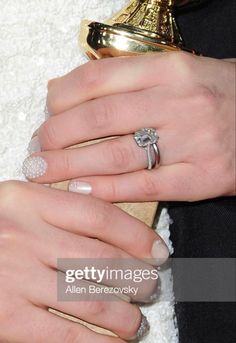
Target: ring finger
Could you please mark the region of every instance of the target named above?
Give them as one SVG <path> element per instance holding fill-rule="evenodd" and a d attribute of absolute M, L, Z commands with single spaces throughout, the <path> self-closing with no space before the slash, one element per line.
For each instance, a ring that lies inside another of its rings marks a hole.
<path fill-rule="evenodd" d="M 7 335 L 7 339 L 3 342 L 16 342 L 33 343 L 56 343 L 60 342 L 67 343 L 71 342 L 92 343 L 125 343 L 122 339 L 110 337 L 98 334 L 95 333 L 83 326 L 52 314 L 45 309 L 27 303 L 24 308 L 20 302 L 21 310 L 14 312 L 14 325 L 7 325 L 6 331 L 4 327 L 4 334 Z"/>
<path fill-rule="evenodd" d="M 133 172 L 140 170 L 146 169 L 148 165 L 147 152 L 145 149 L 138 147 L 132 135 L 127 135 L 111 139 L 92 145 L 72 149 L 60 150 L 46 151 L 34 154 L 29 157 L 24 161 L 23 172 L 28 179 L 41 183 L 49 183 L 72 179 L 84 176 L 115 175 Z M 186 152 L 184 142 L 180 150 L 175 148 L 175 138 L 168 130 L 162 129 L 157 132 L 160 137 L 158 144 L 161 154 L 161 165 L 167 165 L 174 164 L 184 159 Z"/>
<path fill-rule="evenodd" d="M 35 280 L 33 288 L 27 290 L 30 301 L 42 307 L 51 308 L 70 315 L 88 323 L 92 324 L 110 331 L 121 338 L 128 339 L 135 339 L 142 321 L 142 316 L 138 307 L 127 302 L 119 300 L 115 295 L 110 295 L 106 294 L 106 300 L 99 300 L 93 299 L 94 295 L 73 295 L 76 297 L 76 301 L 59 301 L 57 296 L 58 282 L 58 277 L 56 272 L 45 267 L 37 270 L 37 279 Z M 81 289 L 88 288 L 88 283 L 82 280 L 78 283 L 74 285 Z"/>

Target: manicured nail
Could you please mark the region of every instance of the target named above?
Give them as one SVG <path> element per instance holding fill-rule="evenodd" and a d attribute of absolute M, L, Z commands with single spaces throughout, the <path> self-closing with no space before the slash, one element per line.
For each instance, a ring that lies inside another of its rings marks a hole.
<path fill-rule="evenodd" d="M 33 137 L 30 142 L 28 146 L 28 152 L 30 156 L 31 154 L 41 152 L 41 148 L 39 140 L 37 135 Z"/>
<path fill-rule="evenodd" d="M 48 166 L 46 161 L 41 157 L 37 156 L 33 157 L 29 157 L 25 160 L 23 164 L 22 171 L 26 178 L 28 179 L 32 179 L 37 178 L 42 176 L 46 173 L 47 169 Z"/>
<path fill-rule="evenodd" d="M 155 291 L 150 297 L 150 302 L 153 303 L 157 302 L 160 297 L 161 292 L 160 277 L 159 280 L 158 285 Z"/>
<path fill-rule="evenodd" d="M 38 128 L 37 131 L 36 129 L 32 135 L 31 139 L 35 137 L 36 135 L 37 137 L 38 132 Z"/>
<path fill-rule="evenodd" d="M 71 181 L 69 184 L 69 191 L 72 192 L 83 194 L 90 194 L 92 191 L 92 186 L 89 184 L 85 182 L 79 181 Z"/>
<path fill-rule="evenodd" d="M 50 115 L 47 104 L 45 106 L 44 112 L 45 116 L 45 120 L 47 120 L 50 116 Z"/>
<path fill-rule="evenodd" d="M 140 326 L 136 336 L 132 339 L 130 340 L 138 340 L 138 341 L 145 337 L 149 332 L 150 330 L 150 325 L 146 317 L 142 313 L 142 318 Z"/>
<path fill-rule="evenodd" d="M 152 248 L 152 257 L 155 259 L 156 265 L 160 265 L 162 264 L 168 259 L 169 255 L 169 251 L 167 247 L 164 242 L 160 239 L 156 241 L 155 241 Z"/>

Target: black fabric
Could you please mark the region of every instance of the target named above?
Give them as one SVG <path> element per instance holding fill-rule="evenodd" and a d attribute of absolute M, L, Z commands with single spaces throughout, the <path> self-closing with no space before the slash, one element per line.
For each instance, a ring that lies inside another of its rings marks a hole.
<path fill-rule="evenodd" d="M 180 15 L 179 15 L 177 20 L 187 48 L 193 48 L 205 56 L 220 58 L 232 58 L 236 57 L 236 0 L 209 0 L 194 10 L 189 11 L 185 11 Z"/>
<path fill-rule="evenodd" d="M 235 257 L 236 253 L 236 197 L 222 198 L 193 203 L 173 202 L 168 204 L 170 214 L 174 222 L 171 228 L 171 236 L 175 250 L 174 257 Z M 185 45 L 198 51 L 206 56 L 218 58 L 231 58 L 236 57 L 236 27 L 235 22 L 236 2 L 233 0 L 213 0 L 207 2 L 198 9 L 193 10 L 179 14 L 178 19 L 178 24 L 184 37 Z M 236 308 L 235 303 L 177 303 L 176 310 L 180 334 L 180 343 L 236 343 Z"/>

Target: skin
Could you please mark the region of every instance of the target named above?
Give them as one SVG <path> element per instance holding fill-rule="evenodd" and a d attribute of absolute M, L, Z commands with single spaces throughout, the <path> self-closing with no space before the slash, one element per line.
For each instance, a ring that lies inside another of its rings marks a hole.
<path fill-rule="evenodd" d="M 121 343 L 135 336 L 140 325 L 141 319 L 141 312 L 137 306 L 126 301 L 117 301 L 117 297 L 110 295 L 111 301 L 96 301 L 60 302 L 57 298 L 57 258 L 98 258 L 130 258 L 135 255 L 137 267 L 153 270 L 152 266 L 142 261 L 143 257 L 150 257 L 150 250 L 154 241 L 159 238 L 153 231 L 137 220 L 129 216 L 113 205 L 91 197 L 50 189 L 44 186 L 31 183 L 19 182 L 1 182 L 0 187 L 0 280 L 1 287 L 0 300 L 0 342 L 21 343 L 56 343 L 60 342 L 69 343 L 81 342 L 92 343 Z M 115 338 L 99 335 L 84 327 L 53 315 L 46 310 L 50 307 L 110 330 L 120 338 Z M 150 281 L 138 295 L 140 301 L 150 302 L 150 298 L 156 291 L 158 281 Z M 128 225 L 129 229 L 123 236 L 124 222 Z M 132 235 L 133 245 L 127 243 Z M 142 232 L 142 240 L 138 239 Z M 116 234 L 119 229 L 120 235 Z"/>
<path fill-rule="evenodd" d="M 52 116 L 36 131 L 42 151 L 34 155 L 44 157 L 48 164 L 48 169 L 42 177 L 32 180 L 41 183 L 47 183 L 69 179 L 82 181 L 92 185 L 92 195 L 112 202 L 161 200 L 194 201 L 222 196 L 235 195 L 235 63 L 194 56 L 187 53 L 180 52 L 134 57 L 124 57 L 90 62 L 62 77 L 48 82 L 48 109 Z M 131 134 L 142 127 L 152 127 L 158 130 L 161 158 L 161 167 L 151 171 L 144 170 L 147 164 L 145 151 L 137 146 Z M 119 136 L 111 140 L 93 146 L 69 150 L 65 148 L 85 141 L 106 136 Z"/>
<path fill-rule="evenodd" d="M 45 158 L 48 168 L 45 175 L 32 181 L 46 183 L 68 179 L 84 181 L 92 185 L 92 197 L 53 190 L 36 184 L 16 183 L 0 183 L 1 204 L 0 209 L 0 281 L 3 286 L 0 297 L 0 341 L 17 342 L 73 342 L 120 343 L 136 335 L 141 319 L 141 314 L 137 306 L 124 302 L 114 303 L 116 307 L 109 308 L 109 303 L 86 302 L 78 306 L 73 303 L 59 303 L 56 298 L 56 257 L 88 257 L 89 251 L 99 257 L 133 256 L 142 262 L 145 257 L 151 257 L 151 247 L 157 236 L 143 224 L 125 214 L 110 204 L 95 198 L 102 198 L 109 201 L 180 200 L 194 201 L 219 196 L 235 194 L 235 128 L 234 73 L 235 67 L 233 63 L 189 55 L 184 53 L 173 53 L 130 58 L 121 58 L 90 62 L 63 77 L 49 82 L 48 105 L 51 116 L 36 132 L 42 151 L 33 155 Z M 132 133 L 143 127 L 155 127 L 160 137 L 161 168 L 146 172 L 146 154 L 133 142 Z M 50 306 L 111 330 L 121 338 L 111 338 L 98 335 L 85 328 L 56 317 L 45 310 Z M 68 146 L 104 136 L 120 136 L 115 139 L 94 146 L 71 150 L 65 150 Z M 147 295 L 142 294 L 147 302 L 155 288 L 153 284 Z M 118 230 L 128 226 L 124 235 Z"/>

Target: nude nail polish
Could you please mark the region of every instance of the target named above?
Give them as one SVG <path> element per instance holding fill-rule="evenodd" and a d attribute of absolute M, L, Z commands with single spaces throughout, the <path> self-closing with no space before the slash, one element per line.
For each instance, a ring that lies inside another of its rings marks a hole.
<path fill-rule="evenodd" d="M 42 176 L 46 173 L 48 165 L 47 164 L 47 163 L 42 157 L 38 156 L 33 156 L 25 159 L 25 160 L 23 163 L 22 171 L 26 178 L 28 179 L 32 179 L 37 178 Z"/>
<path fill-rule="evenodd" d="M 153 303 L 157 302 L 160 297 L 161 293 L 161 281 L 159 277 L 158 285 L 157 288 L 156 288 L 154 293 L 150 296 L 150 302 Z"/>
<path fill-rule="evenodd" d="M 152 256 L 154 260 L 156 265 L 160 265 L 164 263 L 168 259 L 169 255 L 169 251 L 165 243 L 160 239 L 159 239 L 155 241 L 152 248 Z"/>
<path fill-rule="evenodd" d="M 92 190 L 92 186 L 88 183 L 80 181 L 71 181 L 69 184 L 69 191 L 71 192 L 83 194 L 91 194 Z"/>

